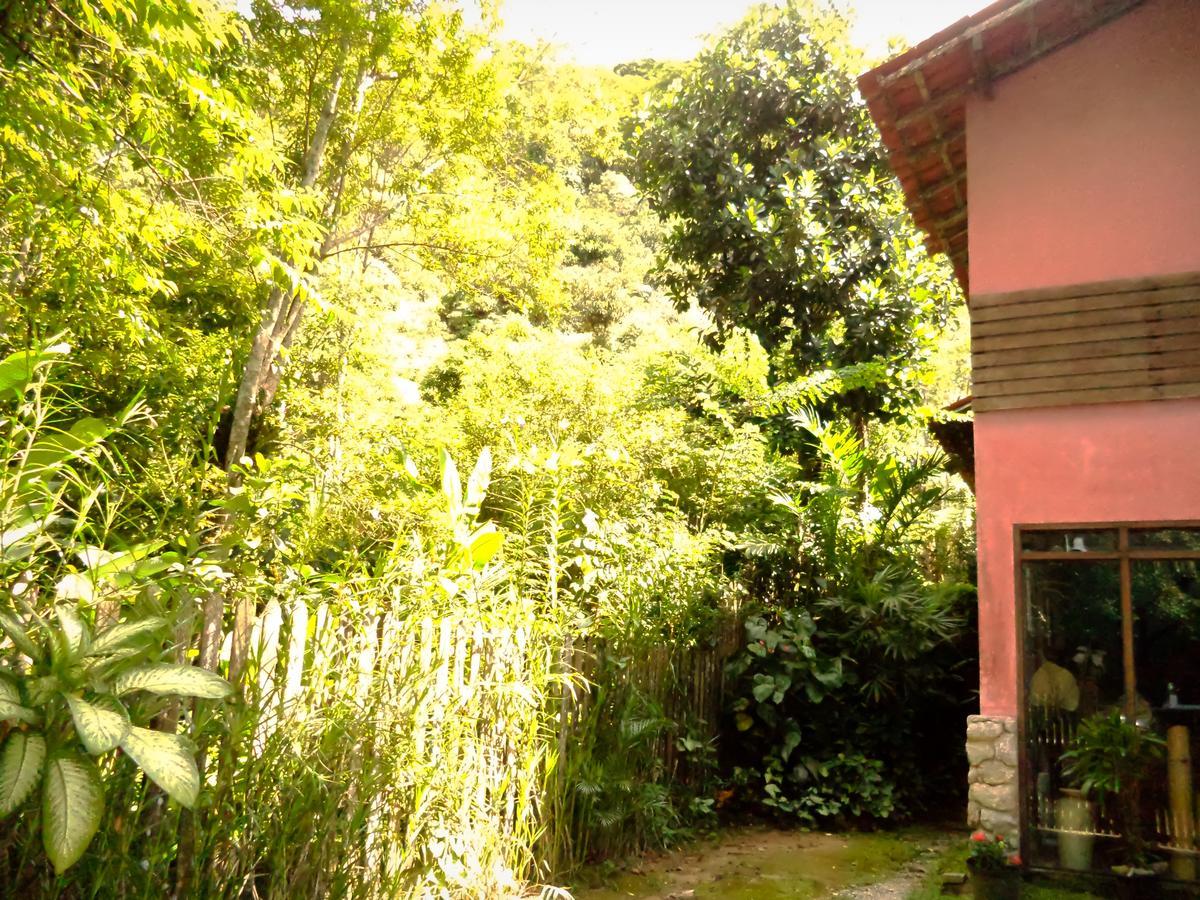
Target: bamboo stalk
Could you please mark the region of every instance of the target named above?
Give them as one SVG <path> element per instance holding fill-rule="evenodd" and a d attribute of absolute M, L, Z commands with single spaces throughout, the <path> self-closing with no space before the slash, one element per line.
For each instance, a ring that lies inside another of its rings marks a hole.
<path fill-rule="evenodd" d="M 1194 845 L 1194 821 L 1191 754 L 1189 729 L 1181 724 L 1169 728 L 1167 734 L 1167 744 L 1171 838 L 1170 844 L 1174 847 L 1191 849 Z M 1189 855 L 1172 852 L 1170 863 L 1172 875 L 1181 880 L 1191 881 L 1196 879 L 1197 870 L 1195 857 Z"/>

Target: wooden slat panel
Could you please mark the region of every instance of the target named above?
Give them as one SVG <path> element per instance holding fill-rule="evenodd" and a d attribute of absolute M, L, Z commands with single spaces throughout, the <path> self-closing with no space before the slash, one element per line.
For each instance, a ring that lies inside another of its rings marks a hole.
<path fill-rule="evenodd" d="M 1141 401 L 1200 396 L 1200 273 L 1112 282 L 975 298 L 972 310 L 972 331 L 975 409 L 980 411 L 1124 401 Z"/>
<path fill-rule="evenodd" d="M 975 368 L 973 380 L 977 386 L 1006 381 L 1060 376 L 1064 377 L 1126 372 L 1147 372 L 1196 364 L 1200 359 L 1200 334 L 1197 334 L 1193 348 L 1168 352 L 1147 352 L 1118 355 L 1108 355 L 1030 363 L 990 364 Z M 998 359 L 1005 359 L 1008 354 L 992 354 Z"/>
<path fill-rule="evenodd" d="M 1200 285 L 1186 285 L 1153 291 L 1141 292 L 1124 292 L 1005 304 L 970 310 L 972 323 L 989 323 L 1007 319 L 1018 319 L 1038 314 L 1047 315 L 1153 304 L 1165 304 L 1200 299 Z"/>
<path fill-rule="evenodd" d="M 1161 370 L 1130 370 L 1097 374 L 1091 373 L 1004 380 L 977 388 L 976 396 L 998 397 L 1060 392 L 1081 389 L 1095 389 L 1099 387 L 1115 389 L 1144 386 L 1154 386 L 1200 382 L 1200 361 L 1193 359 L 1193 365 Z"/>
<path fill-rule="evenodd" d="M 1162 337 L 1200 331 L 1200 318 L 1193 313 L 1190 317 L 1176 318 L 1111 325 L 1095 325 L 1072 329 L 1063 329 L 1052 331 L 1031 331 L 1021 334 L 979 338 L 973 341 L 973 347 L 981 353 L 992 351 L 1071 344 L 1145 337 Z"/>
<path fill-rule="evenodd" d="M 1076 344 L 1066 344 L 1054 347 L 1034 347 L 973 354 L 973 364 L 976 371 L 992 365 L 1047 362 L 1058 360 L 1073 360 L 1088 359 L 1106 356 L 1123 356 L 1146 355 L 1183 350 L 1192 350 L 1200 352 L 1200 332 L 1186 332 L 1174 335 L 1136 339 L 1094 341 Z"/>
<path fill-rule="evenodd" d="M 986 307 L 1011 304 L 1086 297 L 1096 295 L 1152 291 L 1188 285 L 1200 285 L 1200 271 L 1171 275 L 1107 281 L 1083 284 L 1000 293 L 973 295 L 970 300 L 972 311 Z"/>
<path fill-rule="evenodd" d="M 1136 304 L 1132 298 L 1148 298 L 1154 295 L 1129 295 L 1125 302 L 1106 308 L 1047 314 L 1035 310 L 1021 317 L 972 323 L 972 340 L 990 336 L 1020 334 L 1033 330 L 1042 331 L 1058 331 L 1082 328 L 1094 325 L 1108 326 L 1126 323 L 1170 320 L 1200 315 L 1200 288 L 1187 288 L 1191 295 L 1169 303 L 1156 303 L 1143 300 Z"/>
<path fill-rule="evenodd" d="M 1137 387 L 1119 389 L 1101 388 L 1037 394 L 1027 394 L 1005 397 L 976 397 L 973 403 L 973 409 L 978 412 L 1025 408 L 1041 408 L 1045 407 L 1131 401 L 1148 401 L 1183 398 L 1200 397 L 1200 382 L 1185 384 Z"/>

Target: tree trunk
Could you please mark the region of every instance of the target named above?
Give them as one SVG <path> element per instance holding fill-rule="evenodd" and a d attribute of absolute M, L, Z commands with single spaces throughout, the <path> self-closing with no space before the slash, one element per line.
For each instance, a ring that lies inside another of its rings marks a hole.
<path fill-rule="evenodd" d="M 276 364 L 280 347 L 286 334 L 292 331 L 303 310 L 303 300 L 294 292 L 273 286 L 243 371 L 232 416 L 230 434 L 224 461 L 225 470 L 230 471 L 245 455 L 250 429 L 256 414 L 270 403 L 260 395 L 270 371 Z M 331 129 L 336 119 L 344 78 L 344 67 L 349 48 L 349 34 L 343 36 L 339 46 L 339 64 L 302 161 L 301 188 L 312 188 L 319 176 Z M 360 85 L 355 89 L 361 93 Z"/>

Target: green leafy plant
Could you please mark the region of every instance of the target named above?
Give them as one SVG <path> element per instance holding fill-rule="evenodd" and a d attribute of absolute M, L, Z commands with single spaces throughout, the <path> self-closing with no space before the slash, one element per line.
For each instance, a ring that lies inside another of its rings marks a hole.
<path fill-rule="evenodd" d="M 94 632 L 74 603 L 57 603 L 51 617 L 41 616 L 27 602 L 0 614 L 0 625 L 13 647 L 0 666 L 0 719 L 7 736 L 0 752 L 0 816 L 21 810 L 40 784 L 43 845 L 57 873 L 76 863 L 98 829 L 103 809 L 103 779 L 97 763 L 119 747 L 169 796 L 187 808 L 196 805 L 201 785 L 194 757 L 195 750 L 184 736 L 147 727 L 172 699 L 182 697 L 221 699 L 231 693 L 229 684 L 214 673 L 191 666 L 156 662 L 162 655 L 162 635 L 169 623 L 159 618 L 128 618 Z"/>
<path fill-rule="evenodd" d="M 743 773 L 766 807 L 806 823 L 887 819 L 919 798 L 924 775 L 908 741 L 899 746 L 895 735 L 912 734 L 923 726 L 916 711 L 940 702 L 953 678 L 951 646 L 964 631 L 963 585 L 927 578 L 916 556 L 922 530 L 946 497 L 939 456 L 906 461 L 871 452 L 847 424 L 825 424 L 808 412 L 793 417 L 810 439 L 820 467 L 816 478 L 777 486 L 772 493 L 777 507 L 795 521 L 794 531 L 778 523 L 773 548 L 761 570 L 753 555 L 747 567 L 750 577 L 762 572 L 755 588 L 775 603 L 747 619 L 745 648 L 726 667 L 738 691 L 730 706 L 734 727 L 751 738 L 740 761 Z"/>
<path fill-rule="evenodd" d="M 1063 754 L 1064 774 L 1078 784 L 1085 794 L 1103 804 L 1115 799 L 1123 844 L 1128 862 L 1137 867 L 1146 863 L 1147 848 L 1142 829 L 1140 804 L 1142 783 L 1164 756 L 1165 742 L 1161 736 L 1130 721 L 1118 709 L 1088 717 L 1080 723 L 1077 733 L 1068 750 Z"/>
<path fill-rule="evenodd" d="M 103 778 L 100 767 L 118 747 L 171 797 L 184 806 L 195 805 L 201 787 L 192 746 L 178 734 L 148 726 L 180 697 L 224 698 L 231 687 L 216 674 L 191 666 L 161 662 L 169 643 L 170 620 L 134 604 L 122 615 L 122 601 L 150 579 L 182 567 L 172 554 L 158 554 L 161 541 L 112 551 L 88 542 L 110 518 L 99 504 L 105 485 L 97 462 L 108 438 L 135 415 L 132 406 L 114 423 L 88 417 L 72 420 L 47 379 L 51 363 L 67 351 L 64 346 L 56 345 L 12 355 L 0 362 L 0 401 L 20 401 L 5 421 L 0 446 L 0 580 L 7 588 L 0 610 L 0 817 L 14 814 L 38 794 L 44 849 L 59 874 L 79 860 L 99 826 L 103 810 Z"/>
<path fill-rule="evenodd" d="M 971 834 L 967 859 L 969 865 L 972 869 L 986 871 L 1004 871 L 1013 866 L 1020 865 L 1020 858 L 1009 846 L 1001 835 L 990 836 L 981 829 Z"/>

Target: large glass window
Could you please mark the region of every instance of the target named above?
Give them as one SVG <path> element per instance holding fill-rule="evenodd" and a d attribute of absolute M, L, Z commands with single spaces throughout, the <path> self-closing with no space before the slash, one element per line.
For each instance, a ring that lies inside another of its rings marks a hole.
<path fill-rule="evenodd" d="M 1088 525 L 1071 528 L 1021 530 L 1019 537 L 1023 630 L 1024 715 L 1022 764 L 1027 856 L 1034 865 L 1104 870 L 1119 860 L 1121 824 L 1115 802 L 1100 804 L 1081 794 L 1062 757 L 1074 744 L 1080 724 L 1090 717 L 1118 714 L 1164 736 L 1172 729 L 1173 763 L 1165 758 L 1143 781 L 1137 806 L 1143 834 L 1179 877 L 1187 877 L 1200 850 L 1195 839 L 1196 783 L 1190 770 L 1200 736 L 1200 527 L 1175 525 L 1108 528 Z"/>

